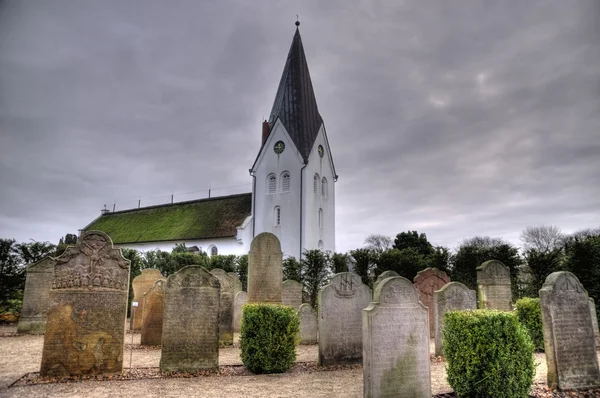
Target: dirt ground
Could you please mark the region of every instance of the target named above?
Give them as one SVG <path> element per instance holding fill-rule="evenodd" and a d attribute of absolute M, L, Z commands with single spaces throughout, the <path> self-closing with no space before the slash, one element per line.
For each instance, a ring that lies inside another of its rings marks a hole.
<path fill-rule="evenodd" d="M 16 335 L 16 326 L 0 326 L 0 397 L 41 397 L 50 396 L 73 397 L 109 397 L 132 396 L 157 397 L 187 397 L 191 396 L 218 397 L 362 397 L 362 368 L 342 370 L 319 370 L 276 375 L 220 376 L 185 378 L 171 378 L 118 381 L 94 381 L 18 386 L 9 386 L 28 372 L 39 372 L 43 342 L 43 335 Z M 129 372 L 131 358 L 131 368 L 157 368 L 160 360 L 160 347 L 142 348 L 140 344 L 140 333 L 127 333 L 124 354 L 124 372 Z M 432 393 L 436 394 L 452 391 L 446 380 L 445 363 L 431 360 Z M 224 365 L 241 365 L 237 343 L 234 347 L 222 348 L 219 353 L 219 364 Z M 318 345 L 301 346 L 297 347 L 297 362 L 316 362 L 318 355 Z M 537 365 L 535 383 L 544 385 L 546 374 L 545 355 L 536 353 L 535 361 Z"/>

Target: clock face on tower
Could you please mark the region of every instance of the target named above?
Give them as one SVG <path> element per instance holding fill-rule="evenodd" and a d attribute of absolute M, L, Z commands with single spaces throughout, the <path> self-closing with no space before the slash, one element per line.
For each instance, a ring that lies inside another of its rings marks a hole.
<path fill-rule="evenodd" d="M 320 157 L 323 157 L 324 155 L 324 149 L 322 145 L 319 145 L 318 148 L 318 153 Z"/>
<path fill-rule="evenodd" d="M 275 143 L 274 147 L 274 151 L 276 154 L 280 154 L 284 151 L 285 147 L 285 146 L 284 142 L 280 141 L 279 141 Z"/>

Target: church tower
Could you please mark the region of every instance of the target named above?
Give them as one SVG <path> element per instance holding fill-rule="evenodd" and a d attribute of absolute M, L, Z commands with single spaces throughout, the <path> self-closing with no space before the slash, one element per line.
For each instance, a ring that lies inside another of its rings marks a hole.
<path fill-rule="evenodd" d="M 269 231 L 279 237 L 284 257 L 292 256 L 299 260 L 304 249 L 335 250 L 335 193 L 334 184 L 337 179 L 323 120 L 319 113 L 299 30 L 300 23 L 296 21 L 296 29 L 268 121 L 263 121 L 261 147 L 250 172 L 253 179 L 253 236 Z"/>

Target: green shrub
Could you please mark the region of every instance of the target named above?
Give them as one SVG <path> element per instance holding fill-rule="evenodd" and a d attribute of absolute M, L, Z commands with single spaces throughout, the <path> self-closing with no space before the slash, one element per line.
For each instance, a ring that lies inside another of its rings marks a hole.
<path fill-rule="evenodd" d="M 294 364 L 296 357 L 296 345 L 299 341 L 298 335 L 299 331 L 299 319 L 295 310 L 290 307 L 274 304 L 248 304 L 243 307 L 242 321 L 240 335 L 241 358 L 244 365 L 253 373 L 282 373 L 286 371 Z"/>
<path fill-rule="evenodd" d="M 447 377 L 450 385 L 460 397 L 483 397 L 510 398 L 527 397 L 534 375 L 533 346 L 527 330 L 520 324 L 516 315 L 512 313 L 489 310 L 478 310 L 474 311 L 452 311 L 445 314 L 443 335 L 444 339 L 444 353 L 447 363 Z"/>
<path fill-rule="evenodd" d="M 516 309 L 518 318 L 521 323 L 528 331 L 534 346 L 534 350 L 540 352 L 544 352 L 544 343 L 542 319 L 541 315 L 540 302 L 539 298 L 521 298 L 516 303 Z"/>

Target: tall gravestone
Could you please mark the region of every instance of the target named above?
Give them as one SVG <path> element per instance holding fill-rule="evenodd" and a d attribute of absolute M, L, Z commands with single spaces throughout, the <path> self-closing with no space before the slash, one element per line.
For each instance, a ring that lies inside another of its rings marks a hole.
<path fill-rule="evenodd" d="M 105 233 L 98 231 L 89 231 L 82 233 L 75 246 L 68 247 L 63 254 L 56 259 L 54 274 L 49 298 L 50 304 L 47 314 L 47 321 L 40 372 L 41 376 L 63 376 L 89 374 L 116 374 L 122 371 L 123 350 L 129 279 L 129 261 L 123 258 L 120 249 L 114 249 L 111 239 Z"/>
<path fill-rule="evenodd" d="M 166 279 L 160 279 L 154 282 L 153 287 L 144 294 L 143 301 L 143 308 L 141 334 L 141 345 L 148 345 L 150 346 L 161 345 L 162 335 L 162 330 L 164 311 L 164 296 Z"/>
<path fill-rule="evenodd" d="M 429 349 L 429 318 L 427 309 L 419 300 L 418 291 L 408 279 L 401 277 L 389 277 L 380 282 L 374 294 L 374 299 L 367 308 L 363 310 L 363 344 L 364 350 L 363 365 L 364 397 L 386 397 L 431 398 L 431 383 Z"/>
<path fill-rule="evenodd" d="M 476 296 L 476 292 L 463 284 L 458 282 L 450 282 L 442 287 L 440 290 L 434 292 L 433 301 L 433 315 L 434 325 L 435 347 L 435 355 L 443 355 L 443 319 L 446 312 L 458 310 L 475 310 L 477 307 Z"/>
<path fill-rule="evenodd" d="M 510 269 L 498 260 L 491 260 L 485 262 L 477 268 L 477 276 L 478 294 L 479 308 L 484 309 L 494 309 L 504 311 L 512 311 L 512 297 L 511 288 Z"/>
<path fill-rule="evenodd" d="M 282 304 L 293 308 L 297 311 L 302 303 L 302 284 L 294 280 L 287 280 L 283 282 L 282 289 Z"/>
<path fill-rule="evenodd" d="M 590 312 L 592 320 L 594 331 L 596 346 L 597 349 L 600 349 L 600 332 L 598 322 L 596 307 L 595 303 L 593 298 L 590 297 L 589 300 Z"/>
<path fill-rule="evenodd" d="M 241 327 L 242 312 L 242 308 L 248 301 L 247 297 L 247 293 L 243 291 L 239 291 L 235 296 L 234 301 L 234 310 L 233 327 L 235 332 L 239 332 Z"/>
<path fill-rule="evenodd" d="M 362 283 L 360 276 L 350 272 L 334 274 L 329 283 L 319 291 L 318 304 L 319 357 L 319 365 L 326 366 L 360 363 L 362 359 L 362 310 L 368 306 L 371 298 L 370 288 Z"/>
<path fill-rule="evenodd" d="M 142 319 L 144 303 L 143 297 L 153 286 L 158 279 L 166 280 L 158 269 L 149 268 L 141 270 L 141 274 L 136 277 L 132 280 L 132 287 L 134 294 L 131 311 L 130 324 L 130 330 L 140 330 L 142 327 Z"/>
<path fill-rule="evenodd" d="M 46 315 L 49 303 L 49 297 L 54 275 L 54 267 L 56 260 L 51 257 L 46 257 L 41 260 L 26 267 L 26 279 L 23 297 L 23 304 L 17 328 L 17 333 L 25 333 L 40 334 L 45 332 L 46 324 Z"/>
<path fill-rule="evenodd" d="M 562 271 L 550 274 L 539 292 L 543 327 L 545 351 L 546 355 L 548 384 L 550 388 L 558 388 L 562 390 L 579 389 L 600 386 L 600 371 L 595 346 L 595 341 L 587 293 L 575 275 L 569 272 Z"/>
<path fill-rule="evenodd" d="M 435 335 L 434 324 L 435 326 L 433 310 L 433 295 L 435 291 L 440 289 L 445 285 L 450 282 L 450 279 L 445 272 L 435 268 L 427 268 L 417 273 L 417 274 L 414 278 L 414 283 L 419 295 L 420 301 L 428 308 L 429 316 L 430 336 L 432 337 Z"/>
<path fill-rule="evenodd" d="M 372 288 L 373 293 L 374 293 L 378 284 L 385 279 L 391 277 L 400 276 L 397 272 L 389 270 L 388 270 L 386 271 L 385 271 L 378 276 L 376 280 L 373 284 L 373 290 Z"/>
<path fill-rule="evenodd" d="M 219 340 L 219 317 L 220 283 L 218 278 L 200 266 L 187 266 L 168 277 L 165 288 L 162 345 L 161 350 L 160 368 L 161 372 L 193 372 L 203 369 L 209 369 L 218 368 Z"/>
<path fill-rule="evenodd" d="M 274 234 L 265 232 L 258 235 L 253 239 L 248 257 L 248 285 L 247 290 L 249 303 L 259 302 L 270 303 L 281 303 L 282 295 L 282 260 L 283 254 L 281 250 L 280 241 Z"/>
<path fill-rule="evenodd" d="M 301 304 L 298 311 L 300 320 L 300 344 L 316 344 L 318 340 L 317 319 L 317 315 L 313 308 L 307 303 Z"/>
<path fill-rule="evenodd" d="M 229 272 L 227 273 L 232 279 L 233 277 L 234 285 L 234 297 L 238 292 L 243 290 L 242 283 L 237 273 L 233 272 Z"/>
<path fill-rule="evenodd" d="M 233 345 L 233 334 L 234 330 L 233 326 L 234 308 L 234 302 L 235 282 L 234 278 L 222 269 L 214 269 L 210 272 L 219 279 L 220 285 L 220 295 L 219 318 L 219 326 L 220 344 L 225 345 Z"/>

